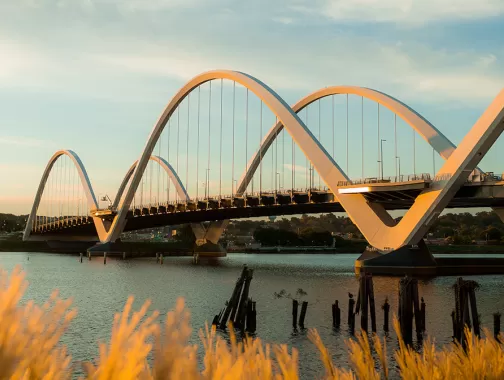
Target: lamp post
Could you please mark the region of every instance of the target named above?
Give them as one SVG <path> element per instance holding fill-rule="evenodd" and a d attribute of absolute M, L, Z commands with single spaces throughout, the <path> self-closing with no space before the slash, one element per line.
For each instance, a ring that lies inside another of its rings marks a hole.
<path fill-rule="evenodd" d="M 232 194 L 233 198 L 237 189 L 236 186 L 237 188 L 237 180 L 233 180 L 232 187 Z"/>
<path fill-rule="evenodd" d="M 280 173 L 278 172 L 276 172 L 275 179 L 275 191 L 278 192 L 278 188 L 280 184 Z"/>
<path fill-rule="evenodd" d="M 384 178 L 383 171 L 383 142 L 388 141 L 385 139 L 380 139 L 380 159 L 381 175 L 381 179 L 383 182 L 383 176 Z"/>

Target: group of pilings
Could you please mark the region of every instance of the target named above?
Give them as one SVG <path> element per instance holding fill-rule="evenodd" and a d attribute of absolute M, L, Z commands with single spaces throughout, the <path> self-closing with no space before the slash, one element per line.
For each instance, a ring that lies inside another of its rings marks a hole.
<path fill-rule="evenodd" d="M 405 342 L 411 344 L 412 340 L 413 322 L 415 318 L 415 324 L 418 337 L 425 331 L 425 310 L 426 306 L 423 297 L 419 305 L 418 281 L 409 277 L 405 277 L 399 281 L 399 304 L 398 317 L 401 328 L 401 333 Z M 370 326 L 373 333 L 377 332 L 376 313 L 376 308 L 373 279 L 372 275 L 362 271 L 359 280 L 359 289 L 356 301 L 353 295 L 349 292 L 347 322 L 350 334 L 355 334 L 355 323 L 356 315 L 360 315 L 360 323 L 362 331 L 368 332 Z M 390 312 L 390 306 L 387 296 L 381 308 L 383 312 L 383 331 L 389 332 Z M 339 329 L 341 324 L 341 310 L 337 299 L 332 306 L 332 316 L 333 328 Z M 369 327 L 369 319 L 371 323 Z"/>
<path fill-rule="evenodd" d="M 299 321 L 298 318 L 298 314 L 299 302 L 297 299 L 293 299 L 292 302 L 292 325 L 293 329 L 297 329 L 298 324 L 301 329 L 305 329 L 305 320 L 307 312 L 308 305 L 308 301 L 303 301 L 301 305 L 301 310 L 299 316 Z"/>
<path fill-rule="evenodd" d="M 105 266 L 107 262 L 107 252 L 103 252 L 103 262 Z M 84 254 L 81 252 L 79 255 L 79 260 L 81 264 L 83 261 Z M 89 252 L 88 250 L 87 255 L 87 257 L 90 262 L 92 258 L 92 256 L 91 252 Z M 127 256 L 126 252 L 123 252 L 122 254 L 122 258 L 124 261 L 127 257 Z M 156 255 L 157 257 L 157 254 Z"/>
<path fill-rule="evenodd" d="M 253 277 L 253 270 L 249 268 L 245 265 L 239 278 L 236 283 L 230 299 L 226 304 L 225 308 L 221 310 L 219 314 L 214 317 L 212 324 L 222 329 L 224 329 L 231 323 L 233 327 L 249 333 L 255 333 L 256 329 L 256 302 L 249 298 L 250 285 Z"/>

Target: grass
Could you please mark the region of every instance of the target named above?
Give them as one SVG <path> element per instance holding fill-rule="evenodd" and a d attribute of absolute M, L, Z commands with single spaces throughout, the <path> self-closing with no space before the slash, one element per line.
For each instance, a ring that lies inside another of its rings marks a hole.
<path fill-rule="evenodd" d="M 178 300 L 175 309 L 166 315 L 164 323 L 160 325 L 158 312 L 148 312 L 150 304 L 147 300 L 138 311 L 132 310 L 133 298 L 127 300 L 123 312 L 115 314 L 110 342 L 99 344 L 99 357 L 83 365 L 85 375 L 82 379 L 122 379 L 166 379 L 185 380 L 250 379 L 293 380 L 298 379 L 298 351 L 283 345 L 268 345 L 257 338 L 253 339 L 238 340 L 231 330 L 230 343 L 216 334 L 215 330 L 207 327 L 199 334 L 204 349 L 203 366 L 198 366 L 197 346 L 188 343 L 191 335 L 190 316 L 182 299 Z M 71 300 L 62 300 L 55 291 L 44 305 L 39 306 L 30 301 L 21 305 L 20 301 L 28 285 L 21 270 L 17 268 L 10 274 L 0 270 L 0 379 L 72 379 L 75 366 L 65 347 L 58 342 L 76 314 L 76 310 L 71 308 Z M 399 349 L 395 352 L 396 366 L 402 379 L 504 379 L 504 352 L 502 346 L 485 330 L 483 340 L 466 331 L 467 342 L 465 351 L 459 344 L 453 344 L 437 349 L 432 341 L 426 339 L 421 354 L 403 344 L 397 320 L 393 322 L 399 341 Z M 366 334 L 358 334 L 355 340 L 347 340 L 350 368 L 338 368 L 316 330 L 312 329 L 309 333 L 309 338 L 319 350 L 325 373 L 321 375 L 323 379 L 389 379 L 389 367 L 385 342 L 373 335 L 370 340 Z"/>

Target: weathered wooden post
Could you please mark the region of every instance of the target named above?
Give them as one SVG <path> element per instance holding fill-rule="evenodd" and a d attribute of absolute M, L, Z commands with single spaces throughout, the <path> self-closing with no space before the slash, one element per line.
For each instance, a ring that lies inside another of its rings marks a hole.
<path fill-rule="evenodd" d="M 352 334 L 354 333 L 355 323 L 355 316 L 354 309 L 355 301 L 352 294 L 350 292 L 349 294 L 349 299 L 348 316 L 347 323 Z"/>
<path fill-rule="evenodd" d="M 91 261 L 91 252 L 89 251 L 87 252 L 88 258 L 88 260 Z"/>
<path fill-rule="evenodd" d="M 84 262 L 83 261 L 83 254 L 84 253 L 80 252 L 80 263 Z"/>
<path fill-rule="evenodd" d="M 372 276 L 373 275 L 369 274 L 367 276 L 367 290 L 369 298 L 369 303 L 371 318 L 371 324 L 372 332 L 376 332 L 376 314 L 375 307 L 374 292 L 374 288 Z"/>
<path fill-rule="evenodd" d="M 361 314 L 361 330 L 368 332 L 368 296 L 367 281 L 367 277 L 365 273 L 361 272 L 359 280 L 359 300 L 357 308 Z"/>
<path fill-rule="evenodd" d="M 163 262 L 163 255 L 164 254 L 160 253 L 159 258 L 159 262 L 162 266 Z"/>
<path fill-rule="evenodd" d="M 411 293 L 413 305 L 415 323 L 415 327 L 417 336 L 417 338 L 420 338 L 423 330 L 422 327 L 422 323 L 420 309 L 419 301 L 418 286 L 418 280 L 416 279 L 411 279 L 410 285 L 411 289 Z"/>
<path fill-rule="evenodd" d="M 305 328 L 304 323 L 306 315 L 308 304 L 308 302 L 307 301 L 303 301 L 302 304 L 299 321 L 299 326 L 303 329 Z"/>
<path fill-rule="evenodd" d="M 122 257 L 124 261 L 126 258 L 126 252 L 123 252 L 123 253 Z"/>
<path fill-rule="evenodd" d="M 421 297 L 421 305 L 420 309 L 421 317 L 422 331 L 425 331 L 426 329 L 426 305 L 424 301 L 423 297 Z"/>
<path fill-rule="evenodd" d="M 499 343 L 500 341 L 500 333 L 501 323 L 500 318 L 501 320 L 501 313 L 499 312 L 497 312 L 493 314 L 493 323 L 494 337 Z"/>
<path fill-rule="evenodd" d="M 294 299 L 292 301 L 292 326 L 295 330 L 297 328 L 297 324 L 298 306 L 298 300 Z"/>
<path fill-rule="evenodd" d="M 159 252 L 156 252 L 155 256 L 156 254 L 156 263 L 160 262 L 159 261 Z"/>
<path fill-rule="evenodd" d="M 382 304 L 382 309 L 384 312 L 384 323 L 383 328 L 385 332 L 388 332 L 389 330 L 389 315 L 390 305 L 388 302 L 388 298 L 386 298 L 383 305 Z"/>
<path fill-rule="evenodd" d="M 451 314 L 452 324 L 452 329 L 453 333 L 452 338 L 455 339 L 456 339 L 457 335 L 457 329 L 456 314 L 455 310 L 452 310 Z"/>
<path fill-rule="evenodd" d="M 333 324 L 333 328 L 338 328 L 340 327 L 341 309 L 340 311 L 338 300 L 336 300 L 334 304 L 332 306 L 332 312 Z"/>
<path fill-rule="evenodd" d="M 465 348 L 465 335 L 464 331 L 466 326 L 471 330 L 471 314 L 472 316 L 473 332 L 478 336 L 480 335 L 480 328 L 479 319 L 476 302 L 475 291 L 478 287 L 478 284 L 474 281 L 466 281 L 459 277 L 453 287 L 455 292 L 455 317 L 454 315 L 455 323 L 455 339 L 458 340 Z"/>
<path fill-rule="evenodd" d="M 252 301 L 252 300 L 250 297 L 247 303 L 247 308 L 246 327 L 246 331 L 250 333 L 255 333 L 256 329 L 256 302 Z"/>
<path fill-rule="evenodd" d="M 237 306 L 242 289 L 243 284 L 245 276 L 247 270 L 247 266 L 245 264 L 244 267 L 239 278 L 238 279 L 230 299 L 227 303 L 224 311 L 219 320 L 219 326 L 221 329 L 225 329 L 229 318 L 232 320 L 236 312 Z"/>
<path fill-rule="evenodd" d="M 412 330 L 413 328 L 412 324 L 413 320 L 412 309 L 412 295 L 410 284 L 412 279 L 406 276 L 400 280 L 399 285 L 399 319 L 401 334 L 405 343 L 411 345 L 412 341 Z"/>
<path fill-rule="evenodd" d="M 104 259 L 104 266 L 106 264 L 107 258 L 107 254 L 108 253 L 104 252 L 104 257 L 103 255 Z"/>
<path fill-rule="evenodd" d="M 246 305 L 249 298 L 248 296 L 250 287 L 250 284 L 253 277 L 253 269 L 248 269 L 245 275 L 245 279 L 240 301 L 238 305 L 238 308 L 234 322 L 235 327 L 239 328 L 243 330 L 245 327 Z"/>

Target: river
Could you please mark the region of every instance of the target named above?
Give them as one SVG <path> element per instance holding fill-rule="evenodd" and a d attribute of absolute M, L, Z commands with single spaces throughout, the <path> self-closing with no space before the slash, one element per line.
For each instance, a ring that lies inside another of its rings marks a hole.
<path fill-rule="evenodd" d="M 198 330 L 220 310 L 230 295 L 243 265 L 247 264 L 254 272 L 250 293 L 257 304 L 257 336 L 270 343 L 286 343 L 300 351 L 300 373 L 303 378 L 315 378 L 323 372 L 317 352 L 307 337 L 306 331 L 294 333 L 291 326 L 291 300 L 277 299 L 272 295 L 282 289 L 293 294 L 301 287 L 307 294 L 303 299 L 309 302 L 305 326 L 317 329 L 338 365 L 348 365 L 344 340 L 349 338 L 346 319 L 349 292 L 357 294 L 358 282 L 352 269 L 357 254 L 230 254 L 217 263 L 193 265 L 190 258 L 165 258 L 163 265 L 156 264 L 155 259 L 122 260 L 111 258 L 103 266 L 103 259 L 98 257 L 79 263 L 78 257 L 72 255 L 33 253 L 0 253 L 0 267 L 10 271 L 17 265 L 21 265 L 30 284 L 24 299 L 33 299 L 39 304 L 45 301 L 54 289 L 59 289 L 61 297 L 71 297 L 79 312 L 64 338 L 74 361 L 86 361 L 98 356 L 98 342 L 109 339 L 114 314 L 122 309 L 129 294 L 136 297 L 135 306 L 139 307 L 146 299 L 152 299 L 152 308 L 164 314 L 174 306 L 177 297 L 184 297 L 191 314 L 194 343 L 199 343 Z M 438 277 L 419 281 L 419 294 L 425 299 L 427 332 L 439 344 L 450 343 L 452 331 L 450 313 L 454 305 L 453 286 L 456 277 Z M 492 328 L 492 313 L 503 310 L 504 276 L 500 275 L 465 276 L 481 284 L 477 292 L 478 308 L 484 327 Z M 392 313 L 397 310 L 397 277 L 374 277 L 374 284 L 379 335 L 383 336 L 383 318 L 380 306 L 385 298 L 389 298 Z M 342 326 L 339 331 L 332 330 L 331 305 L 335 299 L 340 301 Z M 396 346 L 395 334 L 388 336 L 389 351 Z"/>

